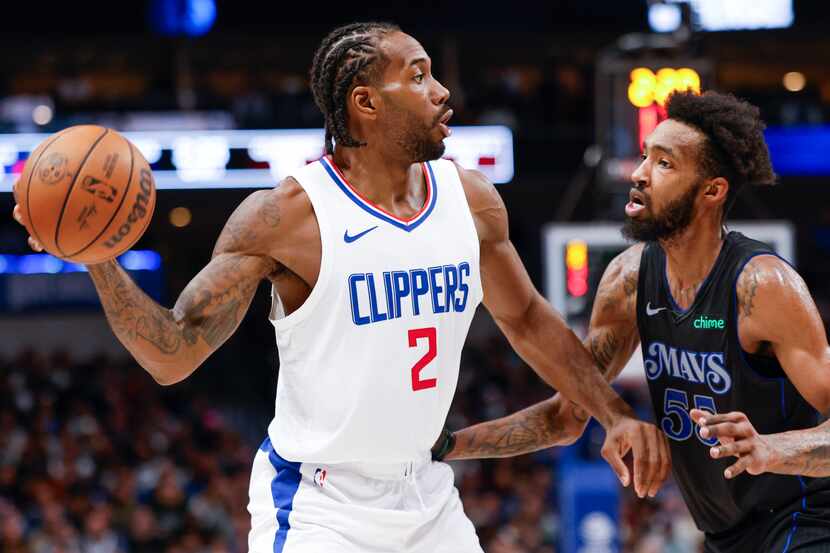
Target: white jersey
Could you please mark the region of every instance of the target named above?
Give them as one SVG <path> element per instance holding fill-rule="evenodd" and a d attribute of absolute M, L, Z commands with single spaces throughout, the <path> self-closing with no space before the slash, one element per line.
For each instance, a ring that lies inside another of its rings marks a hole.
<path fill-rule="evenodd" d="M 275 328 L 280 363 L 275 416 L 268 429 L 275 452 L 289 461 L 328 463 L 366 462 L 395 463 L 424 458 L 442 429 L 456 389 L 461 353 L 474 312 L 482 299 L 478 237 L 457 169 L 451 161 L 439 160 L 422 164 L 428 193 L 422 210 L 406 221 L 388 213 L 361 197 L 327 156 L 292 173 L 307 194 L 316 214 L 323 246 L 319 278 L 303 305 L 286 317 L 276 292 L 270 318 Z"/>

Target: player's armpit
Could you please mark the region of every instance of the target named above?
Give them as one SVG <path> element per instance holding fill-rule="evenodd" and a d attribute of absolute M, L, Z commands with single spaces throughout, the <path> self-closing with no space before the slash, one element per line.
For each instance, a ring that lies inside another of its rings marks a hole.
<path fill-rule="evenodd" d="M 826 416 L 830 410 L 830 348 L 823 323 L 807 287 L 798 273 L 785 262 L 773 256 L 763 255 L 754 258 L 746 265 L 738 279 L 736 289 L 739 315 L 738 319 L 740 340 L 743 347 L 749 351 L 756 351 L 761 344 L 768 343 L 785 372 L 799 392 L 811 405 Z"/>

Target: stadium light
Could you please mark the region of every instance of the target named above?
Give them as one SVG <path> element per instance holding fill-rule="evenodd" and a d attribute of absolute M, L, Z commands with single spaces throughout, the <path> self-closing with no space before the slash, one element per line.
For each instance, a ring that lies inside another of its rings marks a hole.
<path fill-rule="evenodd" d="M 658 69 L 655 74 L 651 69 L 643 67 L 637 67 L 630 72 L 630 83 L 628 89 L 628 98 L 632 105 L 638 108 L 646 108 L 655 103 L 662 107 L 671 93 L 677 91 L 691 90 L 699 94 L 701 89 L 701 80 L 699 75 L 694 69 L 688 68 L 675 69 L 666 67 Z"/>

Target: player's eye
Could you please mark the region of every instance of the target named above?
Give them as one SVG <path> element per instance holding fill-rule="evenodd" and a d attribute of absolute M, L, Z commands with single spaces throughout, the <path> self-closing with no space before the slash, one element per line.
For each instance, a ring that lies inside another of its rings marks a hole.
<path fill-rule="evenodd" d="M 418 74 L 413 78 L 418 84 L 422 83 L 424 78 L 424 74 Z"/>
<path fill-rule="evenodd" d="M 672 167 L 671 166 L 671 164 L 665 159 L 660 159 L 658 163 L 661 167 L 666 168 Z"/>
<path fill-rule="evenodd" d="M 641 161 L 645 161 L 647 159 L 647 155 L 645 153 L 641 153 L 640 155 L 640 159 Z"/>

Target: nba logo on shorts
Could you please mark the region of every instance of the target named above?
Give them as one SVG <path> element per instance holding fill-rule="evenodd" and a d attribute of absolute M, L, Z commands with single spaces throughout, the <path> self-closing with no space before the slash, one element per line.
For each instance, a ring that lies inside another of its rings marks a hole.
<path fill-rule="evenodd" d="M 315 486 L 323 487 L 324 483 L 327 473 L 327 471 L 323 469 L 317 468 L 315 471 L 314 478 L 313 478 Z"/>

